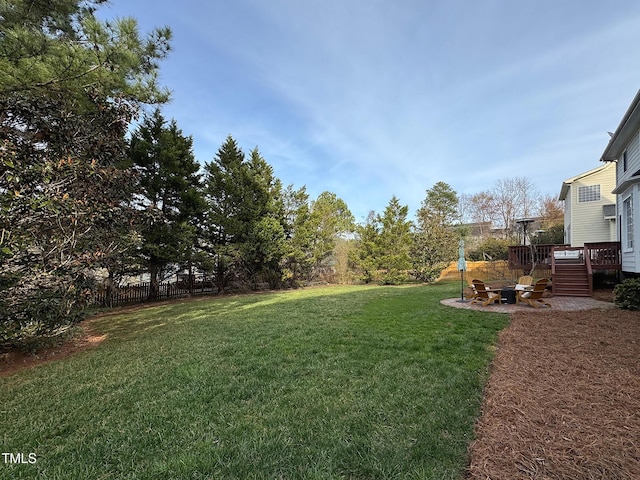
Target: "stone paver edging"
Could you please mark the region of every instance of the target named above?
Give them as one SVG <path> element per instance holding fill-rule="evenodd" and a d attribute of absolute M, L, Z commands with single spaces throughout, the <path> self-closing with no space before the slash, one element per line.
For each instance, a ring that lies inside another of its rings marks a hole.
<path fill-rule="evenodd" d="M 441 304 L 452 307 L 464 309 L 506 314 L 518 311 L 535 311 L 544 309 L 548 310 L 569 311 L 575 311 L 597 309 L 617 308 L 613 303 L 600 301 L 590 297 L 571 297 L 557 296 L 544 299 L 552 305 L 551 308 L 543 306 L 537 308 L 526 305 L 504 304 L 492 304 L 485 307 L 480 304 L 471 304 L 471 300 L 460 301 L 460 298 L 447 299 L 441 300 Z"/>

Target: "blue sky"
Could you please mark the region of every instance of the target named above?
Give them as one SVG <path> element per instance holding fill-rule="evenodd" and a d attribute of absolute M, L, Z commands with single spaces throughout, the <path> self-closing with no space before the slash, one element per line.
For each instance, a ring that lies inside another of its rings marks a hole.
<path fill-rule="evenodd" d="M 256 145 L 284 184 L 305 185 L 312 198 L 326 190 L 337 193 L 361 222 L 370 210 L 382 212 L 393 194 L 414 213 L 429 188 L 443 180 L 459 193 L 473 194 L 491 188 L 497 178 L 528 177 L 542 194 L 558 195 L 563 180 L 598 166 L 601 153 L 640 86 L 640 3 L 636 1 L 552 0 L 521 1 L 505 0 L 221 0 L 210 2 L 191 0 L 113 0 L 99 11 L 101 18 L 136 17 L 143 32 L 165 24 L 173 29 L 173 50 L 161 66 L 161 83 L 172 91 L 172 101 L 161 109 L 166 118 L 175 118 L 184 134 L 193 135 L 195 155 L 201 163 L 210 161 L 230 133 L 247 154 Z"/>

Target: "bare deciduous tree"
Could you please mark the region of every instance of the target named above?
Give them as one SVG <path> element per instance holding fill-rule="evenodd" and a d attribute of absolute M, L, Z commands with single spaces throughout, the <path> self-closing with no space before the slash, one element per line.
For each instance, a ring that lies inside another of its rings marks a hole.
<path fill-rule="evenodd" d="M 532 216 L 535 211 L 539 196 L 537 188 L 534 186 L 530 179 L 523 177 L 508 178 L 498 179 L 492 191 L 496 204 L 496 208 L 501 225 L 504 229 L 505 237 L 509 237 L 515 233 L 516 220 L 519 218 Z"/>
<path fill-rule="evenodd" d="M 474 210 L 474 206 L 472 202 L 472 195 L 470 194 L 463 193 L 458 195 L 457 214 L 457 219 L 459 223 L 464 224 L 473 222 L 472 215 Z"/>
<path fill-rule="evenodd" d="M 549 195 L 541 197 L 538 208 L 538 215 L 543 219 L 543 227 L 548 227 L 558 225 L 564 223 L 564 207 L 561 200 L 560 202 L 557 197 Z"/>
<path fill-rule="evenodd" d="M 470 200 L 471 208 L 471 212 L 470 216 L 472 221 L 480 225 L 480 237 L 484 237 L 489 233 L 489 229 L 484 227 L 486 225 L 495 222 L 497 219 L 498 213 L 495 198 L 491 192 L 487 191 L 485 191 L 472 195 Z"/>

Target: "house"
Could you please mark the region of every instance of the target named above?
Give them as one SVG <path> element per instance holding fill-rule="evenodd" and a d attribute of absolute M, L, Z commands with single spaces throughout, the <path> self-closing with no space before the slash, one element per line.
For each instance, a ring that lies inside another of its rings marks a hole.
<path fill-rule="evenodd" d="M 621 271 L 621 256 L 618 226 L 620 222 L 616 210 L 616 166 L 612 163 L 604 163 L 597 167 L 564 181 L 558 198 L 565 203 L 564 223 L 565 245 L 537 244 L 533 252 L 525 246 L 510 246 L 509 251 L 509 266 L 513 269 L 521 268 L 526 271 L 534 267 L 546 267 L 553 281 L 552 286 L 554 295 L 583 296 L 593 295 L 594 273 L 617 272 Z"/>
<path fill-rule="evenodd" d="M 460 225 L 459 228 L 467 231 L 468 236 L 474 239 L 483 239 L 491 235 L 493 228 L 491 221 L 480 222 L 468 223 Z"/>
<path fill-rule="evenodd" d="M 601 161 L 615 165 L 616 175 L 616 186 L 613 192 L 616 196 L 616 214 L 618 221 L 617 233 L 621 249 L 621 269 L 626 274 L 640 274 L 640 128 L 640 91 L 638 91 L 616 130 L 613 134 L 601 157 Z"/>
<path fill-rule="evenodd" d="M 564 201 L 564 242 L 574 247 L 580 247 L 589 242 L 608 242 L 617 241 L 616 216 L 615 209 L 616 195 L 611 193 L 616 186 L 616 172 L 614 163 L 607 163 L 568 179 L 563 182 L 558 200 Z"/>

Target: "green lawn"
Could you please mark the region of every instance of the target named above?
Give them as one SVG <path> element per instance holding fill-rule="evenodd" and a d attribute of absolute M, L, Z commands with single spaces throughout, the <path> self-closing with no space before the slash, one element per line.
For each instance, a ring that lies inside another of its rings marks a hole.
<path fill-rule="evenodd" d="M 95 479 L 234 479 L 241 478 L 358 479 L 462 479 L 466 463 L 466 450 L 480 406 L 482 390 L 497 333 L 509 320 L 503 315 L 453 309 L 440 305 L 438 299 L 457 296 L 458 284 L 431 286 L 378 287 L 356 286 L 320 288 L 286 292 L 191 301 L 103 317 L 93 322 L 94 331 L 108 335 L 100 346 L 67 359 L 26 370 L 0 380 L 0 410 L 2 414 L 2 452 L 36 453 L 36 464 L 14 465 L 0 459 L 0 478 Z"/>

